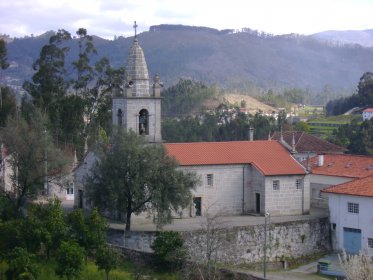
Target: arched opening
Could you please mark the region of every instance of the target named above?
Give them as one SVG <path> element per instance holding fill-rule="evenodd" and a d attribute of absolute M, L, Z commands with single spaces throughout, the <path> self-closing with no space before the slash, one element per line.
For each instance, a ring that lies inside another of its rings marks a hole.
<path fill-rule="evenodd" d="M 118 109 L 117 116 L 117 120 L 118 126 L 122 126 L 122 121 L 123 123 L 122 118 L 123 117 L 122 114 L 123 116 L 122 111 L 121 109 Z"/>
<path fill-rule="evenodd" d="M 148 135 L 149 133 L 149 115 L 147 110 L 146 109 L 142 109 L 139 113 L 139 134 L 142 135 Z"/>

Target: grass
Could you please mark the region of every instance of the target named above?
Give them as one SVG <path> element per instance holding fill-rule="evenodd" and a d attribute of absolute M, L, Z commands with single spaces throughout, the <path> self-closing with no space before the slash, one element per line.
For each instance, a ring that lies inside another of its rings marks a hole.
<path fill-rule="evenodd" d="M 110 272 L 110 280 L 133 280 L 135 274 L 139 272 L 143 275 L 148 275 L 152 277 L 151 279 L 174 280 L 179 280 L 177 274 L 173 273 L 159 273 L 148 270 L 142 268 L 138 269 L 131 263 L 127 261 L 122 260 L 118 268 Z M 41 260 L 38 262 L 39 270 L 38 280 L 62 280 L 55 274 L 54 270 L 56 265 L 53 260 Z M 105 272 L 103 271 L 99 271 L 96 265 L 92 261 L 88 261 L 87 265 L 84 267 L 80 277 L 76 279 L 83 280 L 101 280 L 106 279 Z M 5 273 L 7 266 L 4 262 L 0 264 L 0 279 L 4 279 L 2 273 Z"/>

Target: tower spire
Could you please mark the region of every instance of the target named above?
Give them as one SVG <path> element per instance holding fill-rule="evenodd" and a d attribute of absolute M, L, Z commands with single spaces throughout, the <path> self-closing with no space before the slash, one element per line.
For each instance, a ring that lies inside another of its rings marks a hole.
<path fill-rule="evenodd" d="M 134 23 L 133 27 L 135 31 L 135 39 L 137 36 L 137 28 L 138 26 L 135 20 Z"/>

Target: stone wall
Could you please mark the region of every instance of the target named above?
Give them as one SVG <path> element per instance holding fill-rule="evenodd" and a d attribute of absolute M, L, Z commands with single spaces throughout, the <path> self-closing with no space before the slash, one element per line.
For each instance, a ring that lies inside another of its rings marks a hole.
<path fill-rule="evenodd" d="M 329 225 L 328 218 L 319 219 L 304 221 L 288 222 L 269 225 L 267 229 L 267 260 L 270 262 L 276 262 L 300 258 L 306 256 L 330 250 Z M 217 254 L 219 262 L 229 264 L 245 264 L 261 262 L 264 257 L 264 225 L 258 225 L 220 230 L 219 232 L 217 248 L 219 248 Z M 201 256 L 201 252 L 206 246 L 206 235 L 202 232 L 186 232 L 184 235 L 187 245 L 192 255 L 197 258 Z"/>
<path fill-rule="evenodd" d="M 329 222 L 327 218 L 307 220 L 302 221 L 278 223 L 269 225 L 267 229 L 267 258 L 269 262 L 289 261 L 295 259 L 323 252 L 330 250 L 329 226 Z M 230 228 L 226 228 L 213 231 L 213 245 L 217 247 L 217 257 L 219 262 L 227 264 L 248 264 L 257 263 L 263 261 L 264 253 L 264 225 L 257 225 L 255 226 L 250 226 Z M 130 249 L 147 252 L 151 252 L 150 245 L 153 241 L 157 232 L 134 232 L 126 233 L 125 241 L 123 231 L 117 231 L 116 234 L 112 234 L 108 241 L 117 245 Z M 186 244 L 190 251 L 191 256 L 195 259 L 200 259 L 205 255 L 206 241 L 206 234 L 202 231 L 190 231 L 188 232 L 182 232 Z"/>

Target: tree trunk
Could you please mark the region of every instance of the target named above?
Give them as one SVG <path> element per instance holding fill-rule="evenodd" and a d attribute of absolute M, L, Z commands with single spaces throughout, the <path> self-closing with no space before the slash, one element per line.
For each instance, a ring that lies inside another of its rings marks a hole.
<path fill-rule="evenodd" d="M 106 271 L 106 280 L 109 280 L 109 271 Z"/>
<path fill-rule="evenodd" d="M 128 231 L 130 230 L 131 224 L 132 207 L 132 203 L 131 199 L 128 199 L 127 207 L 126 212 L 126 226 L 125 230 Z"/>

